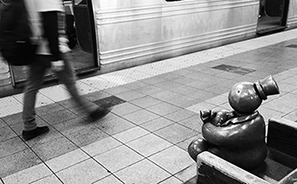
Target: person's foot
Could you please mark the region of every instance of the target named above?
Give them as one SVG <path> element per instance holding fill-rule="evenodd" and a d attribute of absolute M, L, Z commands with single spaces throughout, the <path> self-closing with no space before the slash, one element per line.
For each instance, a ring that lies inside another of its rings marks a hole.
<path fill-rule="evenodd" d="M 27 131 L 24 130 L 22 133 L 22 136 L 25 141 L 27 141 L 34 138 L 38 136 L 46 133 L 50 131 L 49 130 L 48 126 L 45 126 L 41 127 L 37 127 L 37 128 L 33 130 Z"/>
<path fill-rule="evenodd" d="M 98 120 L 102 118 L 107 115 L 110 111 L 110 109 L 108 108 L 98 107 L 97 109 L 90 113 L 88 117 L 89 121 L 93 122 Z"/>

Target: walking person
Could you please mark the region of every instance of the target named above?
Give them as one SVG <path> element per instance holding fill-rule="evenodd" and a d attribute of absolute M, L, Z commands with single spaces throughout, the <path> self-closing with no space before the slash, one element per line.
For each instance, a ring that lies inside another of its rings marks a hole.
<path fill-rule="evenodd" d="M 22 115 L 24 126 L 22 134 L 23 139 L 27 141 L 48 132 L 49 130 L 48 126 L 39 127 L 36 122 L 35 115 L 35 110 L 36 96 L 43 83 L 43 78 L 47 70 L 51 69 L 55 73 L 58 78 L 66 87 L 72 98 L 78 106 L 82 107 L 82 108 L 87 115 L 90 121 L 95 121 L 105 116 L 110 110 L 99 106 L 97 109 L 93 109 L 89 106 L 87 101 L 79 95 L 78 90 L 76 86 L 74 70 L 64 54 L 60 51 L 59 38 L 59 14 L 64 11 L 64 9 L 61 0 L 25 0 L 25 3 L 28 10 L 28 17 L 31 24 L 32 32 L 32 41 L 38 43 L 38 47 L 35 61 L 28 66 L 28 75 L 24 91 L 24 102 Z"/>

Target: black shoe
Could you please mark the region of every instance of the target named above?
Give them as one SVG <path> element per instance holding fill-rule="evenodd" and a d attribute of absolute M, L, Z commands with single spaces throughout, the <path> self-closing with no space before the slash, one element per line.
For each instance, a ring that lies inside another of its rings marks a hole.
<path fill-rule="evenodd" d="M 36 129 L 29 131 L 24 131 L 22 132 L 22 136 L 25 141 L 27 141 L 34 138 L 38 136 L 46 133 L 50 131 L 49 130 L 48 126 L 44 126 L 42 127 L 37 127 Z"/>
<path fill-rule="evenodd" d="M 98 108 L 89 114 L 89 118 L 88 116 L 89 121 L 93 122 L 98 120 L 102 118 L 107 115 L 110 111 L 110 109 L 108 108 L 104 108 L 100 107 Z"/>

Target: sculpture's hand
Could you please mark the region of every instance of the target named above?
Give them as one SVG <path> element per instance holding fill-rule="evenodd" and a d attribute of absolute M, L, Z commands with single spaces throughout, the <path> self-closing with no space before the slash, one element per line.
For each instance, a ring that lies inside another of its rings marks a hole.
<path fill-rule="evenodd" d="M 200 116 L 201 120 L 205 123 L 209 122 L 216 126 L 227 126 L 229 124 L 228 120 L 233 117 L 234 117 L 234 115 L 233 111 L 222 110 L 218 111 L 214 110 L 215 111 L 209 110 L 203 110 L 201 111 L 200 112 Z"/>

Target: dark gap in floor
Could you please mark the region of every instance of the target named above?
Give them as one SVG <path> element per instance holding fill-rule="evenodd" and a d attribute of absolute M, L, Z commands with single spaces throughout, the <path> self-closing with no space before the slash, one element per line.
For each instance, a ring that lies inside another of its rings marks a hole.
<path fill-rule="evenodd" d="M 108 108 L 121 104 L 126 102 L 126 101 L 115 96 L 111 96 L 98 100 L 94 101 L 94 103 L 103 107 Z"/>
<path fill-rule="evenodd" d="M 240 67 L 230 65 L 222 64 L 220 65 L 219 65 L 212 67 L 212 68 L 225 71 L 227 72 L 234 73 L 242 75 L 245 75 L 255 71 L 256 70 Z"/>

